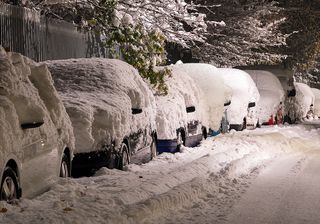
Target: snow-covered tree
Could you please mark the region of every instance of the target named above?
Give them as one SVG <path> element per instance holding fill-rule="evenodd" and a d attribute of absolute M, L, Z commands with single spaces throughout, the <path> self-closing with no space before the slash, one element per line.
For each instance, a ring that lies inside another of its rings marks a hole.
<path fill-rule="evenodd" d="M 207 14 L 206 19 L 208 26 L 207 42 L 203 44 L 199 43 L 193 50 L 193 56 L 198 58 L 202 61 L 210 63 L 219 66 L 226 67 L 242 65 L 267 64 L 277 64 L 287 57 L 283 49 L 286 45 L 286 35 L 281 32 L 280 27 L 285 21 L 285 16 L 281 8 L 273 1 L 258 1 L 254 0 L 250 1 L 224 0 L 213 0 L 209 1 L 205 0 L 195 0 L 195 4 L 200 12 Z"/>
<path fill-rule="evenodd" d="M 166 88 L 164 84 L 164 77 L 170 73 L 169 71 L 155 72 L 153 68 L 157 65 L 160 65 L 166 62 L 165 45 L 166 41 L 177 42 L 185 46 L 192 46 L 195 41 L 200 42 L 206 41 L 204 36 L 207 27 L 204 21 L 204 14 L 200 14 L 192 5 L 187 3 L 183 0 L 160 0 L 156 1 L 146 0 L 88 0 L 84 1 L 78 1 L 52 3 L 44 5 L 44 14 L 57 16 L 75 23 L 83 30 L 96 32 L 107 40 L 107 44 L 111 49 L 117 46 L 120 50 L 120 55 L 129 63 L 136 67 L 144 78 L 149 79 L 151 83 L 161 92 L 166 92 Z"/>

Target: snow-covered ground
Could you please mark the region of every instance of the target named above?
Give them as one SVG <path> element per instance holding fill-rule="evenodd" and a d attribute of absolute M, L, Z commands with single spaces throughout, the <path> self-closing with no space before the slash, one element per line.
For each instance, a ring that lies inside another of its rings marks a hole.
<path fill-rule="evenodd" d="M 259 175 L 267 170 L 272 164 L 281 172 L 290 167 L 290 162 L 280 162 L 287 159 L 296 158 L 302 163 L 307 160 L 309 155 L 317 154 L 319 159 L 320 147 L 320 123 L 302 125 L 265 127 L 251 131 L 233 132 L 204 140 L 198 148 L 184 148 L 183 153 L 169 154 L 162 154 L 148 164 L 138 165 L 130 165 L 128 171 L 102 169 L 98 171 L 94 177 L 86 177 L 78 179 L 63 179 L 50 190 L 34 199 L 20 199 L 14 206 L 1 202 L 0 207 L 0 223 L 122 223 L 235 223 L 237 213 L 247 199 L 241 197 L 251 191 L 256 192 L 259 181 L 252 190 L 250 186 L 252 181 L 259 180 Z M 304 184 L 307 186 L 306 191 L 310 191 L 314 185 L 310 176 Z M 265 193 L 264 196 L 255 200 L 268 201 L 269 194 Z M 320 162 L 312 164 L 320 169 Z M 291 169 L 299 170 L 298 164 Z M 284 186 L 287 179 L 282 179 Z M 316 171 L 313 175 L 319 175 Z M 264 214 L 261 210 L 260 214 Z"/>

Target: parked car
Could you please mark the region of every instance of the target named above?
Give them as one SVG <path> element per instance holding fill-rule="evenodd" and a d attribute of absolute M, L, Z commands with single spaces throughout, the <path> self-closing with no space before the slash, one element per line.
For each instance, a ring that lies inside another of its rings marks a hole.
<path fill-rule="evenodd" d="M 0 176 L 1 174 L 0 200 L 11 201 L 22 196 L 28 198 L 33 197 L 42 192 L 48 190 L 50 186 L 58 180 L 58 177 L 66 177 L 70 175 L 71 161 L 73 157 L 74 141 L 73 132 L 70 120 L 56 91 L 50 74 L 46 66 L 40 65 L 17 53 L 7 52 L 0 46 L 0 154 Z"/>
<path fill-rule="evenodd" d="M 258 89 L 260 96 L 260 98 L 256 105 L 257 117 L 259 118 L 259 122 L 264 125 L 273 124 L 283 124 L 283 112 L 284 108 L 283 102 L 285 98 L 285 93 L 281 84 L 278 78 L 272 73 L 268 71 L 260 70 L 245 70 L 251 77 L 255 83 Z"/>
<path fill-rule="evenodd" d="M 314 108 L 313 106 L 314 112 L 313 110 L 314 114 L 314 118 L 316 119 L 319 119 L 320 117 L 320 90 L 316 88 L 311 88 L 312 91 L 315 97 L 314 104 Z"/>
<path fill-rule="evenodd" d="M 170 69 L 172 73 L 171 77 L 167 78 L 166 82 L 168 89 L 168 94 L 164 95 L 156 96 L 157 111 L 156 120 L 158 137 L 157 148 L 159 153 L 166 152 L 179 152 L 182 145 L 190 147 L 196 146 L 202 139 L 207 137 L 208 131 L 208 117 L 202 116 L 206 113 L 203 111 L 204 95 L 201 89 L 197 86 L 192 78 L 188 76 L 184 70 L 180 66 L 172 65 L 174 66 L 162 67 L 157 69 Z"/>
<path fill-rule="evenodd" d="M 231 104 L 228 109 L 227 119 L 230 125 L 230 129 L 241 130 L 246 129 L 253 129 L 257 126 L 259 122 L 256 114 L 255 107 L 256 103 L 259 99 L 260 95 L 256 86 L 249 74 L 243 71 L 238 69 L 226 68 L 218 68 L 217 73 L 223 78 L 225 85 L 229 86 L 232 90 Z"/>
<path fill-rule="evenodd" d="M 148 161 L 156 155 L 156 142 L 157 136 L 155 126 L 155 101 L 151 91 L 135 69 L 130 65 L 117 59 L 88 58 L 90 59 L 75 59 L 48 61 L 46 62 L 53 76 L 56 88 L 62 97 L 64 104 L 70 117 L 74 128 L 76 149 L 73 164 L 73 176 L 82 175 L 83 171 L 94 170 L 104 166 L 111 168 L 125 169 L 129 163 L 143 163 Z"/>
<path fill-rule="evenodd" d="M 201 89 L 204 94 L 204 96 L 199 99 L 200 105 L 203 113 L 202 117 L 207 118 L 209 133 L 213 135 L 220 133 L 222 124 L 221 124 L 224 111 L 224 104 L 229 102 L 232 99 L 226 98 L 228 89 L 225 87 L 224 82 L 222 77 L 217 74 L 217 68 L 212 65 L 208 64 L 200 63 L 187 63 L 185 64 L 179 64 L 174 66 L 184 72 L 192 78 L 194 83 Z"/>
<path fill-rule="evenodd" d="M 314 100 L 315 102 L 315 96 L 311 89 L 308 85 L 303 83 L 295 82 L 294 85 L 296 90 L 294 116 L 296 120 L 302 120 L 310 116 L 310 113 L 308 116 L 308 112 L 311 110 L 313 110 Z"/>

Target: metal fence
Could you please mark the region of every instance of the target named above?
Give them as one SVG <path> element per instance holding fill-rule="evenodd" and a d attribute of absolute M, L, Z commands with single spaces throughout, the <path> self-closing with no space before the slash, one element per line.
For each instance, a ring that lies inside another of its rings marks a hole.
<path fill-rule="evenodd" d="M 0 45 L 12 51 L 18 52 L 31 58 L 36 61 L 42 61 L 52 59 L 79 58 L 80 57 L 109 57 L 108 50 L 103 45 L 99 36 L 92 33 L 85 33 L 78 32 L 76 28 L 73 24 L 58 20 L 51 19 L 41 16 L 39 12 L 35 10 L 14 6 L 3 3 L 0 2 Z"/>

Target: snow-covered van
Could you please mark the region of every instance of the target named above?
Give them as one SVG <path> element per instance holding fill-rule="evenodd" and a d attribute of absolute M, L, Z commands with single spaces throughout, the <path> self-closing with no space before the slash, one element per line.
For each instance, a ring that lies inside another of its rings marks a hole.
<path fill-rule="evenodd" d="M 263 125 L 272 124 L 281 124 L 283 121 L 283 102 L 285 98 L 285 93 L 281 84 L 278 78 L 272 73 L 268 71 L 260 70 L 245 70 L 251 77 L 254 81 L 258 89 L 260 96 L 260 98 L 256 105 L 257 116 L 259 119 L 260 124 L 265 124 Z"/>
<path fill-rule="evenodd" d="M 312 91 L 315 97 L 314 104 L 313 109 L 314 107 L 314 115 L 316 119 L 320 118 L 320 90 L 316 88 L 311 88 Z"/>
<path fill-rule="evenodd" d="M 156 96 L 157 112 L 156 120 L 158 137 L 157 146 L 158 152 L 174 152 L 179 151 L 182 145 L 190 147 L 196 146 L 202 139 L 207 137 L 208 129 L 208 125 L 207 118 L 203 117 L 204 112 L 201 104 L 203 103 L 204 95 L 202 91 L 195 83 L 193 79 L 189 76 L 178 66 L 172 65 L 174 66 L 163 67 L 158 69 L 162 69 L 169 68 L 172 72 L 172 76 L 167 79 L 166 82 L 168 89 L 168 94 L 166 95 Z"/>
<path fill-rule="evenodd" d="M 241 130 L 246 128 L 251 129 L 255 128 L 259 122 L 256 113 L 255 106 L 258 101 L 260 96 L 257 88 L 254 82 L 248 73 L 244 71 L 238 69 L 228 68 L 218 68 L 217 72 L 223 79 L 225 84 L 231 88 L 232 90 L 231 104 L 229 105 L 228 110 L 227 119 L 230 125 L 230 129 Z"/>
<path fill-rule="evenodd" d="M 212 65 L 208 64 L 200 63 L 187 63 L 185 64 L 179 64 L 175 65 L 176 69 L 180 69 L 190 76 L 193 80 L 196 85 L 202 89 L 203 95 L 199 100 L 199 105 L 201 108 L 202 115 L 202 119 L 206 119 L 206 123 L 209 125 L 206 127 L 210 129 L 209 133 L 216 133 L 220 131 L 221 126 L 221 122 L 224 111 L 224 104 L 230 101 L 232 99 L 226 98 L 225 93 L 226 89 L 224 83 L 223 78 L 217 74 L 217 68 Z"/>
<path fill-rule="evenodd" d="M 151 91 L 135 69 L 130 65 L 122 61 L 114 59 L 92 58 L 82 59 L 73 59 L 49 61 L 46 62 L 53 76 L 56 87 L 61 96 L 74 128 L 76 149 L 73 164 L 74 171 L 96 169 L 105 166 L 112 168 L 124 169 L 130 163 L 135 163 L 146 162 L 156 155 L 155 108 L 155 102 L 154 97 Z"/>
<path fill-rule="evenodd" d="M 51 185 L 57 181 L 59 176 L 66 177 L 70 174 L 70 165 L 73 157 L 74 141 L 73 133 L 71 123 L 62 102 L 59 97 L 54 87 L 51 76 L 46 66 L 38 64 L 23 56 L 16 53 L 6 52 L 0 45 L 0 164 L 1 190 L 0 200 L 10 201 L 21 196 L 30 198 L 48 189 Z"/>
<path fill-rule="evenodd" d="M 301 120 L 305 118 L 307 118 L 308 113 L 313 110 L 314 100 L 315 102 L 315 96 L 311 89 L 308 85 L 303 83 L 295 82 L 294 84 L 296 92 L 295 98 L 295 102 L 294 106 L 295 106 L 294 112 L 294 116 L 295 120 Z"/>

